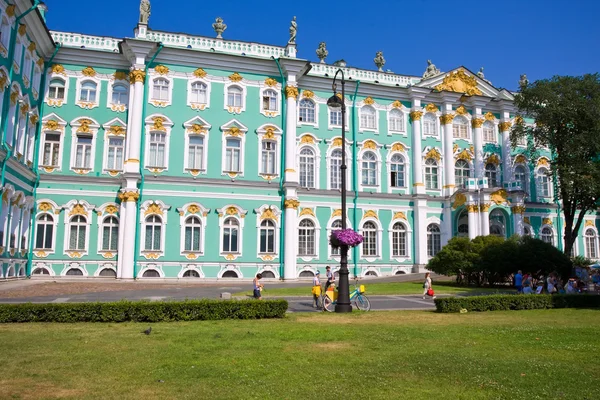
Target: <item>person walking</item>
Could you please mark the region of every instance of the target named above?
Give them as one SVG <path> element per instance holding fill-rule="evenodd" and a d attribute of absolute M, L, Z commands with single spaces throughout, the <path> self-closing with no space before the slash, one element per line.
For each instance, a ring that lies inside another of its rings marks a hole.
<path fill-rule="evenodd" d="M 326 276 L 327 280 L 325 286 L 325 292 L 327 292 L 328 287 L 335 284 L 335 275 L 332 273 L 331 268 L 330 266 L 326 266 Z"/>
<path fill-rule="evenodd" d="M 262 279 L 262 276 L 259 272 L 253 280 L 253 294 L 256 299 L 260 300 L 263 298 L 262 297 L 261 293 L 264 286 L 264 285 L 260 283 L 260 279 Z"/>
<path fill-rule="evenodd" d="M 426 295 L 428 295 L 428 292 L 431 288 L 432 290 L 432 281 L 430 277 L 430 273 L 428 271 L 425 275 L 425 280 L 423 286 L 424 291 L 423 292 L 423 299 L 426 299 Z M 436 297 L 437 296 L 432 296 L 432 299 L 435 299 Z"/>
<path fill-rule="evenodd" d="M 313 279 L 313 291 L 312 289 L 313 297 L 313 308 L 320 308 L 321 290 L 320 275 L 320 271 L 317 271 Z"/>
<path fill-rule="evenodd" d="M 514 284 L 516 289 L 519 294 L 523 292 L 523 277 L 522 272 L 520 269 L 514 277 Z"/>

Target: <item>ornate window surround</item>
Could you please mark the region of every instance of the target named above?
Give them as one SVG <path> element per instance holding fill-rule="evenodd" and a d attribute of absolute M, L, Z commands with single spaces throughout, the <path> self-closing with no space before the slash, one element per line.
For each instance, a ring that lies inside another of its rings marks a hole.
<path fill-rule="evenodd" d="M 209 123 L 199 116 L 197 116 L 183 123 L 185 130 L 185 141 L 183 169 L 183 173 L 189 173 L 193 176 L 207 173 L 208 157 L 208 152 L 209 132 L 212 127 Z M 200 169 L 192 169 L 188 168 L 189 156 L 190 136 L 199 136 L 203 137 L 203 162 Z"/>
<path fill-rule="evenodd" d="M 127 79 L 127 75 L 125 74 L 122 76 L 116 74 L 115 72 L 107 82 L 107 98 L 106 107 L 111 110 L 115 112 L 124 112 L 128 109 L 131 98 L 131 92 L 130 83 Z M 127 90 L 128 104 L 116 104 L 112 102 L 113 86 L 118 85 L 124 86 Z M 119 79 L 116 79 L 118 75 Z"/>
<path fill-rule="evenodd" d="M 140 206 L 140 216 L 139 221 L 142 234 L 140 236 L 140 255 L 149 260 L 155 260 L 165 255 L 165 246 L 168 211 L 171 207 L 160 200 L 147 200 Z M 153 215 L 160 216 L 162 224 L 161 231 L 161 241 L 160 250 L 144 250 L 146 226 L 146 220 L 148 217 Z"/>
<path fill-rule="evenodd" d="M 260 82 L 259 87 L 259 109 L 261 114 L 267 117 L 272 118 L 281 115 L 281 103 L 282 90 L 281 83 L 277 82 L 273 85 L 273 81 L 268 79 L 263 82 Z M 264 92 L 268 90 L 272 90 L 276 92 L 277 96 L 277 111 L 265 110 L 263 107 L 263 100 Z M 269 82 L 269 84 L 266 83 Z"/>
<path fill-rule="evenodd" d="M 94 76 L 78 76 L 76 83 L 76 100 L 75 104 L 80 107 L 84 109 L 91 109 L 99 107 L 101 94 L 102 94 L 102 80 L 96 75 Z M 82 101 L 80 99 L 82 89 L 82 85 L 87 82 L 92 82 L 96 84 L 96 93 L 94 102 Z M 67 89 L 65 84 L 65 93 Z M 65 102 L 66 100 L 66 92 L 65 94 Z"/>
<path fill-rule="evenodd" d="M 162 114 L 152 114 L 145 119 L 145 130 L 144 134 L 146 135 L 145 146 L 144 150 L 148 156 L 150 153 L 150 136 L 152 132 L 160 132 L 165 133 L 165 158 L 164 167 L 157 168 L 149 165 L 148 163 L 149 157 L 145 157 L 144 164 L 144 168 L 149 171 L 155 173 L 160 173 L 169 169 L 169 161 L 170 145 L 171 131 L 174 124 L 169 118 Z"/>
<path fill-rule="evenodd" d="M 353 111 L 353 110 L 350 103 L 346 101 L 345 129 L 348 133 L 350 130 L 349 117 Z M 332 125 L 331 122 L 331 118 L 330 116 L 332 111 L 331 107 L 327 106 L 327 126 L 328 130 L 330 130 L 339 129 L 341 132 L 341 124 L 339 125 Z M 339 110 L 341 109 L 336 109 Z"/>
<path fill-rule="evenodd" d="M 111 259 L 117 255 L 119 246 L 118 244 L 116 250 L 102 250 L 103 238 L 103 232 L 105 224 L 105 220 L 110 217 L 116 217 L 118 225 L 118 236 L 121 232 L 120 209 L 120 205 L 112 202 L 107 202 L 94 209 L 96 213 L 98 230 L 97 235 L 97 253 L 106 259 Z M 119 236 L 117 244 L 121 239 Z M 99 272 L 100 268 L 96 271 Z"/>
<path fill-rule="evenodd" d="M 174 79 L 171 75 L 170 77 L 170 73 L 167 69 L 166 73 L 161 73 L 157 72 L 156 67 L 148 70 L 148 74 L 149 76 L 145 79 L 149 79 L 149 91 L 147 100 L 149 104 L 151 104 L 156 107 L 163 108 L 171 105 L 172 104 L 174 85 Z M 154 99 L 154 84 L 155 80 L 163 78 L 168 82 L 168 97 L 166 100 L 162 100 Z"/>
<path fill-rule="evenodd" d="M 104 143 L 102 169 L 102 174 L 108 174 L 111 176 L 115 176 L 123 170 L 113 170 L 108 168 L 108 156 L 109 140 L 112 138 L 119 138 L 123 139 L 124 152 L 123 155 L 123 168 L 126 157 L 126 149 L 127 141 L 126 136 L 127 128 L 126 123 L 119 118 L 115 118 L 101 126 L 105 131 Z"/>
<path fill-rule="evenodd" d="M 70 165 L 70 169 L 78 174 L 88 174 L 94 170 L 96 150 L 96 144 L 98 133 L 100 126 L 94 119 L 83 116 L 77 118 L 70 122 L 71 130 L 71 146 Z M 91 148 L 90 167 L 88 168 L 80 168 L 75 166 L 77 145 L 78 134 L 90 136 L 92 140 Z"/>
<path fill-rule="evenodd" d="M 377 255 L 373 256 L 365 256 L 363 252 L 363 247 L 361 243 L 359 251 L 359 258 L 368 262 L 374 262 L 382 259 L 382 251 L 383 229 L 381 224 L 377 215 L 371 216 L 368 211 L 373 211 L 363 209 L 363 215 L 360 222 L 359 231 L 363 235 L 364 227 L 365 223 L 370 222 L 374 223 L 376 227 Z M 377 211 L 374 212 L 377 213 Z"/>
<path fill-rule="evenodd" d="M 433 112 L 427 112 L 426 109 L 423 109 L 423 116 L 417 123 L 421 124 L 421 131 L 422 141 L 426 138 L 433 138 L 437 140 L 441 140 L 441 127 L 440 118 L 439 118 L 442 114 L 440 110 Z M 433 135 L 425 134 L 424 125 L 425 118 L 428 114 L 433 117 L 435 126 L 435 134 Z"/>
<path fill-rule="evenodd" d="M 70 258 L 81 258 L 89 254 L 90 228 L 92 221 L 92 213 L 94 210 L 95 206 L 84 200 L 76 200 L 74 199 L 65 204 L 63 208 L 65 211 L 63 219 L 64 225 L 64 233 L 63 254 L 68 256 Z M 84 250 L 69 250 L 70 231 L 71 219 L 78 215 L 83 216 L 86 220 L 85 226 L 86 231 L 85 244 Z"/>
<path fill-rule="evenodd" d="M 358 172 L 358 191 L 374 191 L 378 193 L 381 192 L 382 184 L 382 158 L 380 149 L 384 146 L 370 139 L 368 139 L 357 143 L 360 149 L 357 154 L 357 160 L 356 160 Z M 362 182 L 362 173 L 363 169 L 362 164 L 362 157 L 366 152 L 370 152 L 374 153 L 376 157 L 377 169 L 377 177 L 376 175 L 377 182 L 376 186 L 364 186 Z"/>
<path fill-rule="evenodd" d="M 283 132 L 281 128 L 274 124 L 265 124 L 257 128 L 256 132 L 259 138 L 258 143 L 257 154 L 258 163 L 257 167 L 258 175 L 264 179 L 270 181 L 280 175 L 281 165 L 280 148 L 281 150 L 281 140 Z M 262 154 L 262 145 L 264 141 L 274 142 L 276 144 L 275 153 L 275 174 L 268 174 L 261 172 Z"/>
<path fill-rule="evenodd" d="M 188 279 L 188 277 L 184 277 L 184 274 L 188 271 L 195 271 L 199 274 L 199 278 L 205 278 L 205 276 L 201 265 L 199 264 L 181 264 L 181 269 L 179 273 L 178 274 L 178 278 L 181 279 Z"/>
<path fill-rule="evenodd" d="M 222 152 L 221 159 L 221 175 L 223 176 L 227 175 L 232 179 L 238 176 L 244 176 L 245 170 L 245 149 L 246 135 L 248 128 L 235 119 L 233 119 L 220 127 L 220 129 L 223 133 L 222 138 L 222 144 L 221 148 Z M 235 137 L 240 139 L 240 172 L 232 172 L 226 171 L 226 142 L 228 137 Z"/>
<path fill-rule="evenodd" d="M 328 172 L 326 180 L 327 182 L 327 190 L 341 190 L 339 189 L 332 189 L 331 180 L 331 174 L 329 173 L 332 167 L 331 163 L 332 159 L 332 153 L 336 150 L 341 150 L 341 145 L 342 141 L 341 136 L 336 136 L 331 139 L 327 139 L 324 141 L 328 144 L 328 148 L 326 152 L 326 163 Z M 352 142 L 347 139 L 344 147 L 346 155 L 346 165 L 352 165 L 351 148 Z M 346 182 L 351 185 L 351 170 L 349 167 L 346 171 Z"/>
<path fill-rule="evenodd" d="M 308 90 L 302 90 L 298 98 L 296 110 L 296 123 L 298 127 L 304 125 L 313 127 L 318 128 L 319 124 L 319 110 L 321 104 L 326 104 L 326 99 L 321 98 L 315 95 L 312 91 Z M 313 103 L 314 107 L 315 114 L 315 118 L 314 122 L 300 121 L 300 100 L 309 100 Z"/>
<path fill-rule="evenodd" d="M 36 235 L 33 239 L 34 243 L 30 244 L 34 247 L 34 255 L 39 258 L 44 258 L 55 253 L 56 251 L 56 243 L 57 231 L 59 220 L 59 214 L 61 213 L 62 207 L 58 205 L 53 201 L 49 199 L 39 199 L 36 204 L 35 217 L 34 223 L 36 224 Z M 35 247 L 38 229 L 37 228 L 37 220 L 44 214 L 49 215 L 53 220 L 53 230 L 52 245 L 51 249 L 39 249 Z"/>
<path fill-rule="evenodd" d="M 240 114 L 246 110 L 247 96 L 247 86 L 243 80 L 235 82 L 225 82 L 223 90 L 224 98 L 223 104 L 224 108 L 228 113 L 233 114 Z M 242 92 L 241 97 L 242 95 L 242 99 L 241 107 L 228 106 L 228 96 L 230 87 L 235 87 L 240 88 Z"/>
<path fill-rule="evenodd" d="M 443 154 L 438 146 L 424 146 L 422 154 L 422 173 L 423 179 L 425 186 L 425 190 L 429 192 L 437 193 L 441 193 L 442 189 L 444 185 L 444 171 L 443 173 L 445 167 Z M 435 160 L 437 168 L 438 188 L 436 189 L 427 189 L 426 184 L 426 167 L 427 169 L 426 161 L 431 158 Z M 434 149 L 441 158 L 437 159 L 429 154 Z M 454 165 L 451 166 L 454 168 Z"/>
<path fill-rule="evenodd" d="M 482 125 L 482 143 L 490 143 L 497 144 L 499 143 L 498 136 L 498 120 L 494 121 L 486 120 Z M 492 125 L 492 126 L 493 133 L 495 141 L 490 141 L 486 140 L 483 130 L 484 129 L 486 124 Z"/>
<path fill-rule="evenodd" d="M 357 106 L 358 110 L 359 130 L 360 133 L 368 132 L 372 132 L 379 135 L 379 109 L 374 106 L 374 104 L 370 105 L 364 104 L 359 107 Z M 375 127 L 366 127 L 362 126 L 361 120 L 363 112 L 366 108 L 374 110 Z"/>
<path fill-rule="evenodd" d="M 298 244 L 299 238 L 299 234 L 296 235 L 296 241 L 295 245 L 296 253 L 296 257 L 304 262 L 309 262 L 315 260 L 315 261 L 320 259 L 320 245 L 321 243 L 320 238 L 321 228 L 319 220 L 316 216 L 314 208 L 307 207 L 297 211 L 299 211 L 297 222 L 296 231 L 297 233 L 300 227 L 300 223 L 304 220 L 310 220 L 314 224 L 315 236 L 315 255 L 306 255 L 302 256 L 297 253 L 299 253 Z"/>
<path fill-rule="evenodd" d="M 257 257 L 266 262 L 276 260 L 279 256 L 279 248 L 280 244 L 279 237 L 281 228 L 280 223 L 282 212 L 278 207 L 273 205 L 263 204 L 261 207 L 254 209 L 256 216 L 256 236 L 257 240 L 256 251 Z M 274 249 L 274 253 L 260 253 L 260 239 L 261 223 L 266 220 L 269 220 L 273 222 L 275 226 Z"/>
<path fill-rule="evenodd" d="M 468 113 L 463 114 L 455 114 L 452 123 L 452 136 L 453 142 L 459 140 L 463 140 L 470 143 L 473 143 L 472 115 Z M 467 138 L 454 137 L 454 126 L 457 120 L 458 119 L 464 119 L 466 122 L 466 128 Z"/>
<path fill-rule="evenodd" d="M 310 133 L 304 133 L 299 135 L 297 139 L 296 138 L 297 143 L 296 164 L 298 168 L 297 170 L 300 171 L 300 155 L 301 151 L 304 147 L 308 147 L 314 151 L 315 157 L 315 188 L 309 188 L 312 189 L 320 189 L 320 175 L 321 153 L 318 144 L 321 141 L 317 137 Z"/>
<path fill-rule="evenodd" d="M 584 222 L 583 233 L 583 237 L 584 253 L 585 257 L 594 260 L 600 259 L 599 236 L 598 230 L 595 225 L 591 226 L 585 226 Z M 593 239 L 595 243 L 596 258 L 588 257 L 588 252 L 589 250 L 587 242 L 588 237 Z M 587 232 L 590 230 L 593 230 L 594 235 L 593 237 L 587 236 Z M 594 222 L 592 220 L 592 225 Z"/>
<path fill-rule="evenodd" d="M 386 170 L 387 192 L 391 193 L 395 192 L 403 194 L 408 194 L 411 186 L 412 178 L 410 161 L 411 161 L 409 154 L 410 147 L 400 142 L 396 142 L 390 145 L 385 145 L 385 149 L 389 149 L 386 158 Z M 397 154 L 401 155 L 404 159 L 404 175 L 405 187 L 392 187 L 391 183 L 391 158 Z"/>
<path fill-rule="evenodd" d="M 398 105 L 398 104 L 394 102 L 387 107 L 387 111 L 386 115 L 387 121 L 387 135 L 391 136 L 394 134 L 398 134 L 404 136 L 408 136 L 408 124 L 410 109 L 402 104 Z M 391 130 L 390 128 L 391 124 L 390 123 L 391 115 L 392 111 L 397 111 L 401 113 L 403 118 L 402 125 L 403 130 L 397 131 L 399 130 Z"/>
<path fill-rule="evenodd" d="M 219 217 L 219 255 L 229 261 L 233 261 L 243 256 L 243 246 L 244 230 L 243 230 L 245 218 L 248 211 L 235 204 L 228 204 L 216 210 Z M 237 220 L 239 229 L 238 236 L 238 252 L 235 253 L 231 252 L 223 252 L 223 244 L 224 222 L 229 216 Z"/>
<path fill-rule="evenodd" d="M 189 260 L 195 260 L 200 256 L 205 255 L 206 234 L 207 217 L 211 210 L 210 208 L 206 208 L 201 204 L 197 202 L 189 202 L 176 209 L 178 211 L 180 218 L 180 255 L 185 257 Z M 186 220 L 192 216 L 199 218 L 201 223 L 200 251 L 185 251 L 185 236 Z M 201 272 L 201 278 L 203 275 Z"/>
<path fill-rule="evenodd" d="M 541 195 L 540 190 L 540 181 L 541 176 L 538 171 L 543 168 L 549 171 L 549 166 L 543 165 L 538 162 L 534 169 L 535 188 L 536 196 L 538 200 L 542 199 L 547 200 L 554 198 L 554 189 L 553 180 L 551 176 L 547 176 L 548 188 L 548 196 Z"/>
<path fill-rule="evenodd" d="M 194 110 L 198 110 L 202 111 L 206 109 L 210 108 L 211 86 L 211 82 L 207 79 L 195 77 L 187 80 L 187 89 L 188 93 L 186 102 L 187 106 Z M 206 104 L 200 103 L 192 102 L 191 96 L 192 90 L 192 85 L 195 83 L 201 83 L 206 85 Z"/>
<path fill-rule="evenodd" d="M 70 77 L 64 71 L 59 68 L 50 69 L 48 78 L 46 81 L 44 91 L 44 100 L 48 106 L 53 107 L 60 107 L 68 102 L 69 88 Z M 51 82 L 55 79 L 61 79 L 64 83 L 64 99 L 51 99 L 49 96 L 49 90 Z"/>
<path fill-rule="evenodd" d="M 39 144 L 41 154 L 38 160 L 38 167 L 43 169 L 45 172 L 49 173 L 62 170 L 63 162 L 65 135 L 65 130 L 67 122 L 54 113 L 52 113 L 42 118 L 42 137 Z M 43 164 L 44 158 L 44 150 L 46 139 L 46 133 L 54 134 L 58 134 L 60 137 L 59 147 L 58 164 L 57 166 L 46 166 Z"/>

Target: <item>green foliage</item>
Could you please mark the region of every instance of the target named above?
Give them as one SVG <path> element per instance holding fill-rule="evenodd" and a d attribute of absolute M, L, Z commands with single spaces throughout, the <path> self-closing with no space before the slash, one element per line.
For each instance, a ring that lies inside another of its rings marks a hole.
<path fill-rule="evenodd" d="M 586 212 L 597 207 L 600 196 L 600 123 L 600 74 L 584 74 L 582 77 L 556 76 L 547 80 L 540 80 L 521 88 L 521 92 L 515 96 L 514 103 L 520 114 L 534 119 L 536 124 L 514 124 L 511 134 L 511 141 L 514 146 L 520 138 L 532 138 L 529 142 L 528 157 L 532 161 L 538 157 L 537 146 L 542 145 L 552 150 L 551 175 L 556 178 L 557 194 L 564 208 L 565 222 L 565 254 L 569 254 L 581 226 Z M 576 211 L 581 211 L 575 221 Z"/>
<path fill-rule="evenodd" d="M 573 266 L 573 267 L 577 268 L 577 267 L 581 268 L 590 266 L 594 263 L 593 261 L 583 256 L 576 256 L 571 259 Z"/>
<path fill-rule="evenodd" d="M 198 300 L 186 300 L 187 301 L 151 302 L 136 302 L 124 301 L 108 303 L 73 303 L 51 304 L 0 304 L 0 323 L 21 322 L 58 322 L 63 323 L 86 322 L 161 322 L 207 320 L 282 318 L 287 310 L 288 304 L 286 300 L 271 300 L 267 301 L 247 300 L 240 301 Z"/>
<path fill-rule="evenodd" d="M 507 240 L 499 236 L 478 236 L 472 240 L 465 238 L 453 238 L 448 243 L 438 254 L 429 261 L 427 269 L 438 274 L 457 277 L 457 283 L 472 284 L 479 286 L 486 284 L 493 285 L 499 283 L 509 282 L 509 276 L 519 270 L 524 272 L 547 276 L 551 272 L 557 272 L 563 279 L 568 278 L 572 270 L 572 264 L 568 257 L 550 244 L 534 238 L 513 236 Z"/>
<path fill-rule="evenodd" d="M 531 294 L 529 295 L 492 295 L 486 296 L 454 297 L 436 298 L 434 301 L 438 312 L 447 313 L 452 313 L 459 312 L 464 309 L 468 311 L 486 311 L 548 309 L 555 308 L 600 308 L 600 296 L 590 295 L 539 295 Z"/>

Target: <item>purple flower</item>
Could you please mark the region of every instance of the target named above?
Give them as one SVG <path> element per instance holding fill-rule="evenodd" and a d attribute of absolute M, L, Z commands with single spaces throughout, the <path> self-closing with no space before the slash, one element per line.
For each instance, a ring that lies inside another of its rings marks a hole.
<path fill-rule="evenodd" d="M 335 248 L 345 245 L 350 247 L 354 247 L 362 243 L 364 239 L 362 235 L 359 234 L 352 229 L 347 229 L 343 230 L 335 230 L 331 232 L 330 239 L 330 244 Z"/>

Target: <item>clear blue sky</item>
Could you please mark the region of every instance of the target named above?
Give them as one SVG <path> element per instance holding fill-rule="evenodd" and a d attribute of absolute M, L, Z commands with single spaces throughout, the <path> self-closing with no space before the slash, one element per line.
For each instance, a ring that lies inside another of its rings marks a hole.
<path fill-rule="evenodd" d="M 429 58 L 444 72 L 462 65 L 475 72 L 483 65 L 486 77 L 497 87 L 516 89 L 520 73 L 526 73 L 530 81 L 558 75 L 577 75 L 600 71 L 600 0 L 488 0 L 455 2 L 440 0 L 341 1 L 336 9 L 334 1 L 219 0 L 215 1 L 151 0 L 152 10 L 149 26 L 153 29 L 215 37 L 211 26 L 216 16 L 221 16 L 228 27 L 223 35 L 225 39 L 249 41 L 277 45 L 286 45 L 291 16 L 298 16 L 298 57 L 318 61 L 315 51 L 320 41 L 326 41 L 329 52 L 328 63 L 344 58 L 350 66 L 375 70 L 373 60 L 376 51 L 381 50 L 387 62 L 384 68 L 400 74 L 421 75 Z M 115 37 L 131 37 L 139 15 L 139 0 L 103 0 L 83 2 L 79 0 L 44 0 L 49 8 L 47 21 L 49 29 Z"/>

